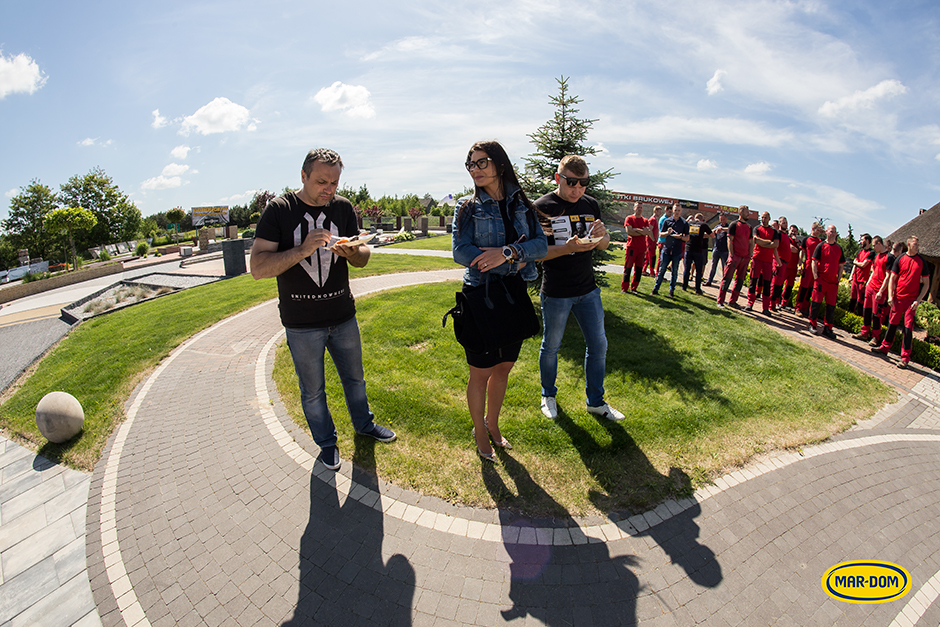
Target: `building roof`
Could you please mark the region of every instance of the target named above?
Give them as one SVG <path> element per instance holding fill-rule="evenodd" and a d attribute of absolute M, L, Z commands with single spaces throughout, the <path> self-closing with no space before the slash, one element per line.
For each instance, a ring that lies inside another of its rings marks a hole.
<path fill-rule="evenodd" d="M 933 257 L 940 257 L 940 201 L 933 206 L 899 228 L 886 238 L 895 242 L 904 241 L 911 236 L 918 236 L 919 251 L 923 255 Z"/>

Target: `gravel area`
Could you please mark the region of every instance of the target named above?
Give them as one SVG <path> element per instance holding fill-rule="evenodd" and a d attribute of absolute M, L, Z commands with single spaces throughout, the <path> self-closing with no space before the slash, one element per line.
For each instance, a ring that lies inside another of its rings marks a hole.
<path fill-rule="evenodd" d="M 139 303 L 163 295 L 157 291 L 163 288 L 169 288 L 174 291 L 190 288 L 220 280 L 218 276 L 176 274 L 171 273 L 150 273 L 119 282 L 98 291 L 62 309 L 64 317 L 73 323 Z M 101 301 L 114 300 L 116 294 L 121 291 L 134 286 L 142 286 L 155 291 L 146 298 L 125 300 L 105 310 L 87 307 L 94 301 Z"/>

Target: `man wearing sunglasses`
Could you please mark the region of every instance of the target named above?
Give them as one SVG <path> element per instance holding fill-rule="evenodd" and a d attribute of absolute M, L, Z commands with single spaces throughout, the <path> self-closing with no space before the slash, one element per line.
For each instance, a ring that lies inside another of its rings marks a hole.
<path fill-rule="evenodd" d="M 587 411 L 610 420 L 622 420 L 624 415 L 604 402 L 604 381 L 606 365 L 607 340 L 604 327 L 604 313 L 599 289 L 594 281 L 592 255 L 594 248 L 607 249 L 610 238 L 601 219 L 600 208 L 596 200 L 584 193 L 590 181 L 588 166 L 583 157 L 570 155 L 562 159 L 554 176 L 557 188 L 534 202 L 548 238 L 548 253 L 542 260 L 543 274 L 540 297 L 544 329 L 539 358 L 541 389 L 541 411 L 547 418 L 556 419 L 558 414 L 556 398 L 557 356 L 570 313 L 574 314 L 584 336 L 586 347 L 584 363 Z"/>

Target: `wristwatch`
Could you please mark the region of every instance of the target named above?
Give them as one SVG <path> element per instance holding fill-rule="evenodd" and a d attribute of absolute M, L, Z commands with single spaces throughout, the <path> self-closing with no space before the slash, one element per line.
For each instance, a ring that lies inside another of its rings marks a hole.
<path fill-rule="evenodd" d="M 506 262 L 512 262 L 516 256 L 515 251 L 512 246 L 506 245 L 502 247 L 502 253 L 505 258 Z"/>

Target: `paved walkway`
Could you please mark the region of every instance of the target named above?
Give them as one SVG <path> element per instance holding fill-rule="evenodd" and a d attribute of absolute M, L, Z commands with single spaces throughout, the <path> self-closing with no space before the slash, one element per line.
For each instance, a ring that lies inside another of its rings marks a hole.
<path fill-rule="evenodd" d="M 274 347 L 283 336 L 274 303 L 267 303 L 224 321 L 190 339 L 161 364 L 128 401 L 127 419 L 113 436 L 92 478 L 52 467 L 36 472 L 37 458 L 8 443 L 0 456 L 4 482 L 0 489 L 0 624 L 101 624 L 108 625 L 543 625 L 773 625 L 933 625 L 940 624 L 938 543 L 934 540 L 940 512 L 940 383 L 931 371 L 900 371 L 846 337 L 834 342 L 807 336 L 787 315 L 769 323 L 888 380 L 901 391 L 900 399 L 863 424 L 823 445 L 775 456 L 725 477 L 689 498 L 625 520 L 591 521 L 568 518 L 547 525 L 497 511 L 460 508 L 383 483 L 346 463 L 338 474 L 313 464 L 317 446 L 284 414 L 270 379 Z M 827 568 L 846 559 L 882 559 L 907 567 L 915 586 L 903 600 L 877 605 L 836 603 L 821 591 L 820 578 Z M 28 552 L 9 530 L 30 511 L 42 508 L 46 521 L 81 518 L 87 502 L 84 531 L 88 578 L 69 577 L 67 543 L 30 567 L 39 556 L 19 558 L 19 572 L 8 576 L 9 557 Z M 42 563 L 47 572 L 54 566 L 57 585 L 90 586 L 96 611 L 40 622 L 10 604 L 12 583 L 31 590 Z M 61 482 L 64 490 L 84 484 L 88 500 L 53 510 L 42 499 L 25 503 L 6 496 L 7 474 Z M 383 289 L 409 278 L 409 274 L 356 280 L 357 295 Z M 516 481 L 527 481 L 528 473 L 508 454 L 501 461 Z M 459 271 L 412 275 L 414 282 L 455 278 Z M 369 456 L 368 442 L 355 454 Z"/>

